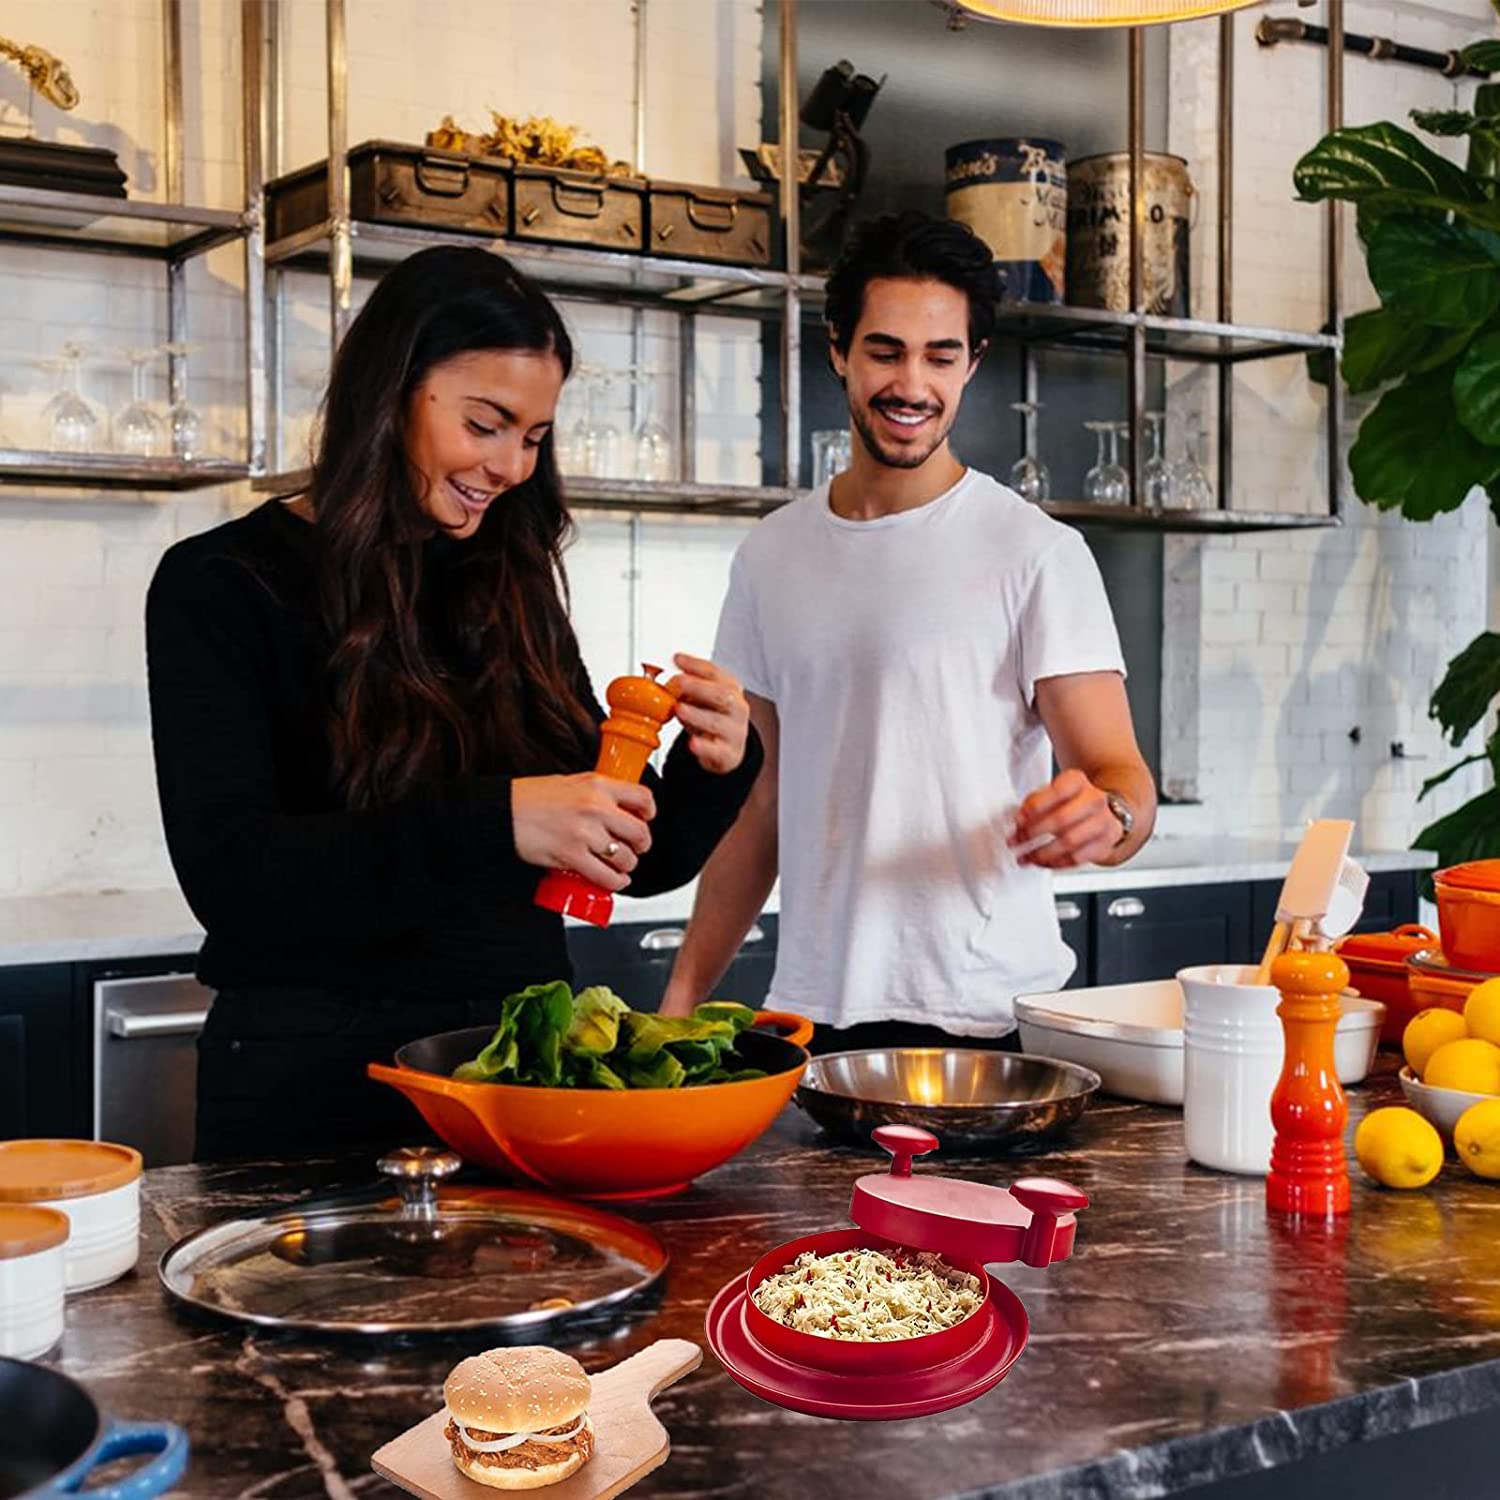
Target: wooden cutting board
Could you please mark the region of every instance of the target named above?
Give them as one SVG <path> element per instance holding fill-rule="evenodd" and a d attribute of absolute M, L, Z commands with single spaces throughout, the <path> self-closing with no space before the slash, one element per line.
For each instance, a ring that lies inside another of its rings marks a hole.
<path fill-rule="evenodd" d="M 611 1500 L 666 1461 L 670 1448 L 669 1437 L 649 1405 L 657 1393 L 700 1366 L 703 1352 L 697 1344 L 681 1339 L 662 1339 L 607 1370 L 590 1376 L 592 1391 L 588 1410 L 595 1429 L 596 1445 L 593 1457 L 568 1479 L 544 1489 L 548 1500 Z M 443 1435 L 447 1413 L 439 1411 L 378 1450 L 370 1459 L 375 1472 L 424 1500 L 478 1500 L 501 1493 L 461 1474 L 451 1460 L 448 1442 Z"/>

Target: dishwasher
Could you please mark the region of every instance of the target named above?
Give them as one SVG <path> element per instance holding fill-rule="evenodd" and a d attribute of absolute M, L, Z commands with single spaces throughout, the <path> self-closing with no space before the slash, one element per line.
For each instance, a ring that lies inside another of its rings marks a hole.
<path fill-rule="evenodd" d="M 181 1164 L 192 1161 L 196 1105 L 197 1038 L 207 1017 L 214 993 L 189 973 L 100 977 L 93 982 L 94 1080 L 94 1138 L 132 1146 L 141 1151 L 146 1167 Z"/>

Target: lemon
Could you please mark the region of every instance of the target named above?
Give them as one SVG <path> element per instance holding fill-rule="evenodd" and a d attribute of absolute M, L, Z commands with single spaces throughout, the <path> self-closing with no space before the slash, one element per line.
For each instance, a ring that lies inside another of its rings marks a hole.
<path fill-rule="evenodd" d="M 1500 1178 L 1500 1098 L 1472 1105 L 1459 1117 L 1454 1130 L 1454 1146 L 1460 1158 L 1476 1175 L 1487 1178 Z"/>
<path fill-rule="evenodd" d="M 1429 1057 L 1437 1048 L 1467 1035 L 1465 1019 L 1456 1012 L 1442 1007 L 1434 1007 L 1420 1012 L 1408 1023 L 1403 1033 L 1402 1046 L 1406 1061 L 1419 1078 L 1424 1078 Z"/>
<path fill-rule="evenodd" d="M 1355 1153 L 1360 1165 L 1369 1176 L 1385 1186 L 1404 1189 L 1424 1187 L 1436 1177 L 1443 1163 L 1444 1150 L 1441 1138 L 1433 1125 L 1412 1109 L 1404 1107 L 1384 1107 L 1371 1112 L 1359 1123 L 1354 1140 Z"/>
<path fill-rule="evenodd" d="M 1500 1095 L 1500 1046 L 1475 1038 L 1469 1038 L 1449 1042 L 1435 1050 L 1428 1059 L 1422 1079 L 1429 1086 L 1459 1090 L 1477 1094 Z"/>
<path fill-rule="evenodd" d="M 1500 977 L 1483 981 L 1472 990 L 1465 1003 L 1463 1016 L 1469 1035 L 1500 1046 Z"/>

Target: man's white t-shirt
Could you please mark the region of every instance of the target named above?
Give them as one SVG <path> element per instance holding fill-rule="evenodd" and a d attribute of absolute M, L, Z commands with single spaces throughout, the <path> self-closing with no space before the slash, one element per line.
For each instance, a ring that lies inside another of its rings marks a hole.
<path fill-rule="evenodd" d="M 1024 797 L 1051 779 L 1051 747 L 1034 703 L 1039 678 L 1125 669 L 1098 568 L 1082 538 L 986 475 L 970 470 L 952 489 L 921 507 L 877 519 L 851 522 L 832 513 L 826 484 L 757 524 L 735 555 L 714 657 L 778 711 L 780 917 L 771 1002 L 830 1025 L 912 1019 L 976 1036 L 1005 1030 L 1015 995 L 1058 988 L 1075 964 L 1059 933 L 1048 871 L 1018 864 L 1005 845 L 1009 818 Z"/>

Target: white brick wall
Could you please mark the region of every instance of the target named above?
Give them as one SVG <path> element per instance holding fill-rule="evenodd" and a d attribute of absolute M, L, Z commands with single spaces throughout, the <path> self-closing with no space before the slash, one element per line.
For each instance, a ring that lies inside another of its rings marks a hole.
<path fill-rule="evenodd" d="M 224 489 L 181 498 L 30 493 L 0 487 L 0 895 L 169 885 L 152 778 L 141 619 L 145 585 L 163 548 L 254 504 L 248 490 Z M 417 140 L 449 110 L 471 128 L 486 128 L 490 107 L 512 114 L 547 113 L 577 126 L 615 157 L 633 155 L 634 81 L 631 5 L 615 0 L 360 0 L 349 7 L 350 139 Z M 56 377 L 40 366 L 68 338 L 91 345 L 83 393 L 106 414 L 129 399 L 125 349 L 165 339 L 165 292 L 159 268 L 122 259 L 0 250 L 0 444 L 46 447 L 42 411 Z M 753 0 L 662 0 L 649 8 L 647 168 L 658 177 L 712 183 L 739 180 L 735 148 L 759 137 L 760 12 Z M 72 116 L 38 104 L 36 134 L 116 149 L 133 196 L 161 197 L 162 81 L 159 0 L 6 0 L 3 31 L 65 58 L 83 97 Z M 241 193 L 239 0 L 184 0 L 185 177 L 190 200 L 237 207 Z M 730 558 L 744 526 L 651 520 L 641 528 L 639 646 L 649 657 L 709 649 Z M 758 478 L 759 344 L 754 324 L 705 318 L 698 337 L 698 471 L 704 478 L 753 482 Z M 242 262 L 235 247 L 218 250 L 191 268 L 191 395 L 221 452 L 243 452 Z M 626 668 L 631 599 L 628 522 L 586 514 L 569 562 L 578 630 L 592 670 L 601 683 Z M 325 154 L 323 10 L 316 0 L 286 0 L 286 167 L 295 167 Z M 327 366 L 327 282 L 299 276 L 289 302 L 288 461 L 299 461 Z M 620 370 L 631 363 L 630 316 L 619 309 L 565 306 L 584 359 Z M 675 322 L 655 314 L 647 318 L 647 364 L 668 373 L 657 400 L 675 408 Z M 9 67 L 0 76 L 0 132 L 20 133 L 26 90 Z M 628 383 L 613 390 L 613 419 L 628 432 Z M 164 398 L 165 369 L 155 369 L 153 395 Z"/>
<path fill-rule="evenodd" d="M 1447 661 L 1486 624 L 1488 509 L 1477 495 L 1458 513 L 1424 526 L 1371 511 L 1355 498 L 1345 472 L 1346 525 L 1341 531 L 1288 532 L 1168 544 L 1167 616 L 1202 611 L 1202 639 L 1168 631 L 1164 659 L 1169 704 L 1196 692 L 1199 731 L 1188 747 L 1188 775 L 1195 767 L 1205 827 L 1260 835 L 1289 836 L 1314 815 L 1353 816 L 1369 845 L 1403 847 L 1422 825 L 1480 789 L 1478 768 L 1464 773 L 1418 808 L 1414 799 L 1421 782 L 1453 757 L 1427 717 L 1427 700 Z M 1258 11 L 1236 18 L 1235 315 L 1239 321 L 1313 330 L 1322 324 L 1323 212 L 1292 202 L 1291 167 L 1322 133 L 1324 49 L 1292 45 L 1263 50 L 1252 39 Z M 1235 381 L 1234 506 L 1310 512 L 1324 506 L 1323 400 L 1296 358 L 1241 366 Z M 1173 34 L 1171 148 L 1190 158 L 1203 201 L 1194 250 L 1194 307 L 1213 313 L 1215 25 L 1179 26 Z M 1406 125 L 1410 108 L 1454 106 L 1468 91 L 1431 72 L 1351 57 L 1345 62 L 1346 121 L 1353 125 L 1387 118 Z M 1349 2 L 1347 28 L 1437 49 L 1459 46 L 1494 29 L 1488 0 L 1452 0 L 1442 5 Z M 1210 412 L 1213 385 L 1205 374 L 1173 367 L 1169 410 Z M 1346 312 L 1375 305 L 1349 215 L 1344 272 Z M 1370 403 L 1348 402 L 1345 451 Z M 1391 742 L 1403 742 L 1408 759 L 1392 758 Z M 1271 11 L 1297 15 L 1294 5 L 1279 2 Z"/>

